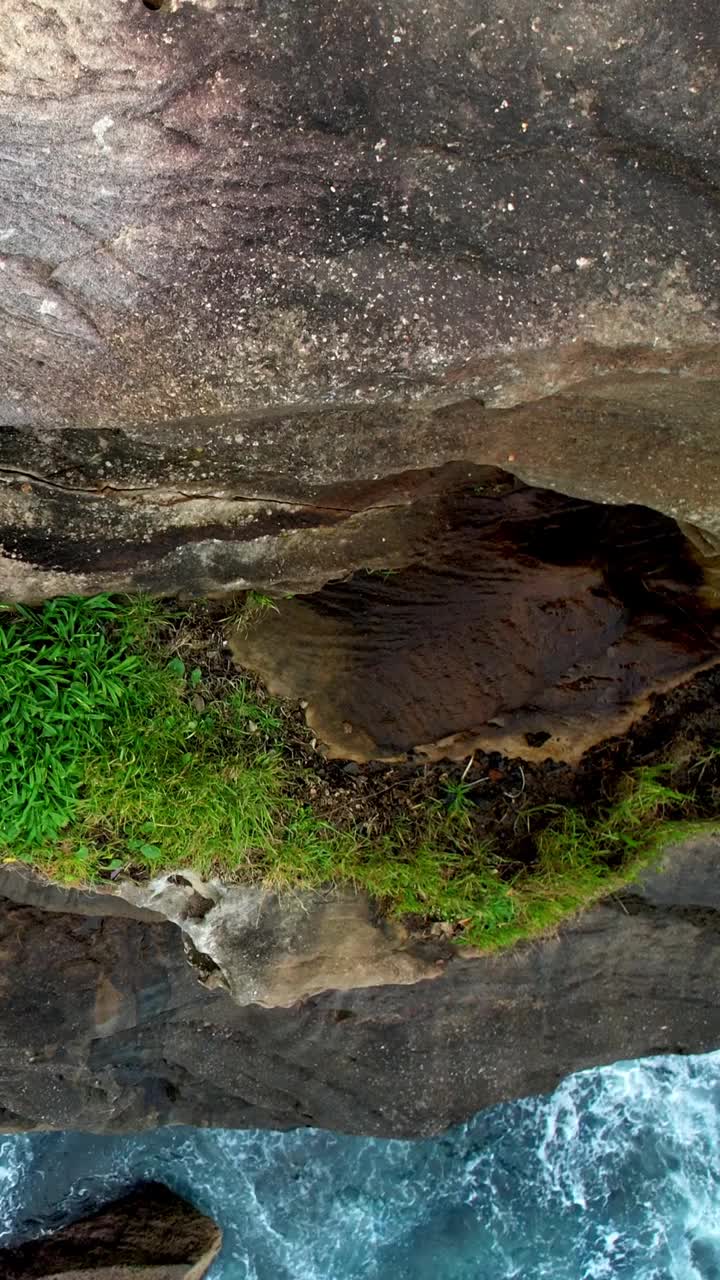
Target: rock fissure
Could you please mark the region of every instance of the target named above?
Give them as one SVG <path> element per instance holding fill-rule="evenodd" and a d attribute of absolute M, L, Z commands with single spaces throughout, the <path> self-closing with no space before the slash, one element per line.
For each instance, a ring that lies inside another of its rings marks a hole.
<path fill-rule="evenodd" d="M 253 507 L 274 506 L 288 511 L 309 509 L 320 513 L 327 512 L 343 515 L 356 514 L 357 507 L 346 507 L 313 502 L 280 499 L 254 494 L 241 494 L 231 488 L 218 492 L 210 492 L 206 490 L 186 491 L 174 491 L 169 495 L 157 486 L 146 486 L 123 488 L 104 484 L 100 487 L 92 489 L 63 485 L 47 477 L 28 471 L 0 466 L 0 476 L 15 477 L 19 480 L 80 497 L 94 498 L 149 496 L 153 505 L 159 508 L 181 504 L 185 502 L 243 502 Z M 363 509 L 369 512 L 397 510 L 406 507 L 407 502 L 391 503 L 374 503 Z"/>

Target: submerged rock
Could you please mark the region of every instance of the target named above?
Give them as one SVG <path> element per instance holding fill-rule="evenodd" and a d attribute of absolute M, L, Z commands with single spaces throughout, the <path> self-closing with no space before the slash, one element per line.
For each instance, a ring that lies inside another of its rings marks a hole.
<path fill-rule="evenodd" d="M 665 862 L 639 882 L 559 928 L 553 935 L 491 955 L 455 952 L 433 980 L 398 986 L 391 973 L 384 985 L 327 990 L 283 1008 L 238 1003 L 224 988 L 203 985 L 204 971 L 187 952 L 179 926 L 110 894 L 67 892 L 4 868 L 0 904 L 0 954 L 4 984 L 0 1006 L 0 1129 L 62 1128 L 106 1132 L 138 1130 L 162 1124 L 275 1128 L 309 1125 L 362 1134 L 405 1137 L 433 1134 L 495 1102 L 551 1090 L 564 1075 L 582 1068 L 657 1053 L 702 1052 L 720 1047 L 720 1002 L 716 979 L 720 953 L 720 839 L 707 837 L 667 851 Z"/>
<path fill-rule="evenodd" d="M 85 1218 L 65 1226 L 37 1240 L 0 1249 L 0 1274 L 4 1280 L 202 1280 L 221 1247 L 222 1235 L 216 1224 L 162 1184 L 148 1183 L 138 1187 L 127 1195 Z"/>

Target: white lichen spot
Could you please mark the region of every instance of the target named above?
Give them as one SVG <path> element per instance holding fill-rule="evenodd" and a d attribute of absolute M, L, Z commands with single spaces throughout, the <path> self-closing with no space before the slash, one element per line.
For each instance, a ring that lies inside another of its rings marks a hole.
<path fill-rule="evenodd" d="M 115 123 L 112 117 L 106 115 L 97 120 L 92 127 L 92 132 L 99 146 L 103 151 L 108 152 L 112 150 L 111 146 L 106 142 L 105 136 Z"/>
<path fill-rule="evenodd" d="M 585 270 L 592 266 L 594 259 L 582 256 L 575 259 L 575 266 L 580 270 Z"/>
<path fill-rule="evenodd" d="M 52 299 L 44 298 L 40 304 L 40 313 L 44 315 L 53 315 L 57 314 L 58 308 L 58 302 Z"/>

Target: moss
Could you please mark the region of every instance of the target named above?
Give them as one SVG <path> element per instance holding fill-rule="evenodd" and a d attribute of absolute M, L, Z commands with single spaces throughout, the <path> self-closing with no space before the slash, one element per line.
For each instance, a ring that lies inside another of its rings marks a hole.
<path fill-rule="evenodd" d="M 534 936 L 627 882 L 669 841 L 698 827 L 677 818 L 690 810 L 692 797 L 673 788 L 666 769 L 643 769 L 626 778 L 616 797 L 594 816 L 555 805 L 526 814 L 536 832 L 536 857 L 527 865 L 511 864 L 496 841 L 477 837 L 471 784 L 460 778 L 410 811 L 398 810 L 387 830 L 371 831 L 348 812 L 341 822 L 328 822 L 312 803 L 313 767 L 297 746 L 286 712 L 247 679 L 226 680 L 221 696 L 206 688 L 202 668 L 188 664 L 169 647 L 162 608 L 146 600 L 99 599 L 52 601 L 41 609 L 6 612 L 0 635 L 4 658 L 0 680 L 0 851 L 6 859 L 20 859 L 65 882 L 93 882 L 121 874 L 142 875 L 187 865 L 201 873 L 295 889 L 348 880 L 374 894 L 391 914 L 446 921 L 460 928 L 458 939 L 489 949 Z M 249 608 L 272 608 L 272 602 L 250 600 Z"/>

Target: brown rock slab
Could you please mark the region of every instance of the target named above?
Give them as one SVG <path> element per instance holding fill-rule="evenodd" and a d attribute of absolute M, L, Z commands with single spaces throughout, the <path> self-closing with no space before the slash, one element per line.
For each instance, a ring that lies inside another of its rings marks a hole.
<path fill-rule="evenodd" d="M 40 1239 L 0 1250 L 0 1274 L 4 1280 L 201 1280 L 221 1247 L 222 1235 L 216 1224 L 163 1185 L 151 1183 L 141 1185 L 122 1198 L 88 1216 Z"/>
<path fill-rule="evenodd" d="M 234 628 L 230 641 L 238 662 L 258 672 L 273 692 L 307 702 L 307 722 L 332 756 L 351 759 L 462 758 L 478 748 L 531 759 L 553 758 L 574 762 L 597 741 L 622 732 L 649 707 L 651 694 L 669 689 L 720 658 L 720 612 L 710 605 L 696 551 L 672 521 L 638 507 L 605 508 L 501 481 L 447 500 L 421 564 L 387 575 L 361 574 L 309 597 L 289 600 Z"/>

